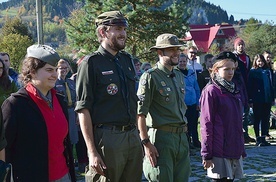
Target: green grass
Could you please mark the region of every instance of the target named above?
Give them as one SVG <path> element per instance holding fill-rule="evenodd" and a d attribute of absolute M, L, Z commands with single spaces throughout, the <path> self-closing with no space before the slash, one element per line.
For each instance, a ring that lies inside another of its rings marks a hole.
<path fill-rule="evenodd" d="M 18 8 L 12 7 L 11 8 L 4 10 L 0 11 L 0 15 L 3 16 L 16 16 L 18 13 L 18 9 L 20 8 L 16 7 Z"/>

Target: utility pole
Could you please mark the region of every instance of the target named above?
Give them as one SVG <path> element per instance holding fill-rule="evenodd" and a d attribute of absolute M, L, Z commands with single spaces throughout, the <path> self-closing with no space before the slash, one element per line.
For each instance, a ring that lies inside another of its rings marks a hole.
<path fill-rule="evenodd" d="M 36 0 L 36 7 L 37 23 L 37 32 L 38 44 L 44 44 L 43 35 L 43 23 L 42 8 L 42 0 Z"/>

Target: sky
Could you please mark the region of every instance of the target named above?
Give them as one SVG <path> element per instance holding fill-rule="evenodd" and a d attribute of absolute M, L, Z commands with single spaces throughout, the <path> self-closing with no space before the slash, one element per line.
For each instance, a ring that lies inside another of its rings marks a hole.
<path fill-rule="evenodd" d="M 276 21 L 276 0 L 205 0 L 205 1 L 210 3 L 221 7 L 222 9 L 227 11 L 228 16 L 233 15 L 235 20 L 245 19 L 249 19 L 252 17 L 256 19 L 260 20 L 264 23 L 267 20 L 275 25 Z"/>
<path fill-rule="evenodd" d="M 232 14 L 234 16 L 235 20 L 245 19 L 249 19 L 252 17 L 256 19 L 260 20 L 264 23 L 267 20 L 273 23 L 274 24 L 276 24 L 276 0 L 205 0 L 205 1 L 221 7 L 222 9 L 227 11 L 229 17 Z M 0 0 L 0 4 L 1 2 L 5 2 L 8 0 Z"/>

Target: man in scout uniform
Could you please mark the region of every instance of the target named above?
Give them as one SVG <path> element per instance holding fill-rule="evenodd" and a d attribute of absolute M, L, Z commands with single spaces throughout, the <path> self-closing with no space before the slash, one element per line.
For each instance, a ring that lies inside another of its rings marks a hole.
<path fill-rule="evenodd" d="M 187 120 L 185 117 L 186 106 L 184 102 L 185 85 L 182 73 L 178 70 L 173 70 L 173 66 L 177 66 L 180 52 L 179 47 L 181 47 L 176 36 L 172 34 L 163 34 L 157 37 L 156 46 L 151 47 L 150 50 L 154 50 L 158 53 L 159 60 L 153 68 L 144 73 L 141 77 L 137 94 L 140 100 L 138 103 L 138 127 L 140 132 L 140 136 L 145 152 L 145 156 L 143 166 L 143 170 L 146 178 L 150 181 L 179 182 L 188 181 L 190 173 L 189 146 L 186 134 L 187 130 Z M 147 132 L 147 126 L 149 129 Z"/>
<path fill-rule="evenodd" d="M 96 32 L 100 45 L 97 51 L 90 55 L 85 57 L 79 67 L 77 79 L 77 93 L 78 101 L 75 109 L 78 113 L 82 132 L 87 146 L 89 159 L 89 170 L 86 174 L 86 181 L 110 181 L 114 182 L 129 181 L 140 182 L 142 173 L 142 160 L 143 154 L 138 131 L 136 126 L 137 106 L 137 96 L 135 90 L 135 70 L 133 65 L 131 55 L 120 50 L 125 49 L 127 21 L 119 11 L 112 11 L 103 13 L 97 17 L 96 22 L 97 27 Z"/>

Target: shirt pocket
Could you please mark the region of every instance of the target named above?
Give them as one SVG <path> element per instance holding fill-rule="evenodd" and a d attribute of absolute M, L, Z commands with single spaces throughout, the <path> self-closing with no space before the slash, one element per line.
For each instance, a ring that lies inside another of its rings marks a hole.
<path fill-rule="evenodd" d="M 172 88 L 171 88 L 167 86 L 168 87 L 162 87 L 157 90 L 158 93 L 160 93 L 156 95 L 158 95 L 157 99 L 159 103 L 160 101 L 160 104 L 165 104 L 172 103 L 172 98 L 173 100 L 172 96 L 173 96 L 172 92 Z"/>
<path fill-rule="evenodd" d="M 115 84 L 119 85 L 119 80 L 118 75 L 113 74 L 111 75 L 101 75 L 98 79 L 98 81 L 97 81 L 99 85 L 103 85 L 106 86 L 110 84 Z"/>

